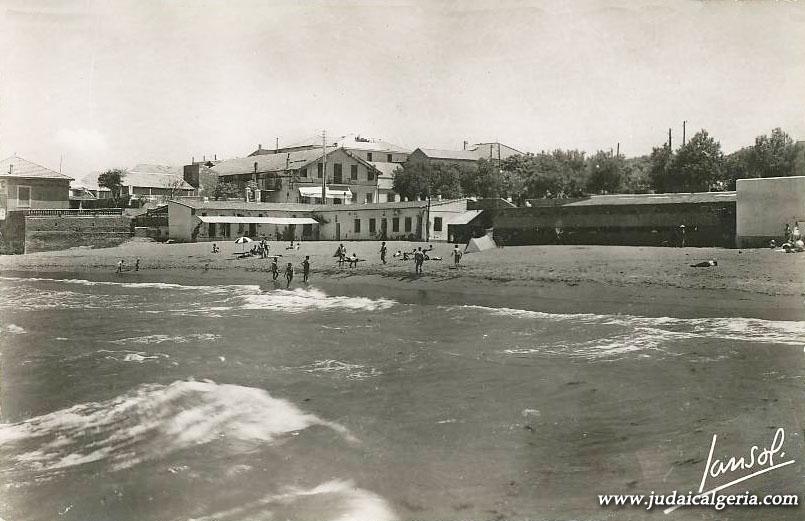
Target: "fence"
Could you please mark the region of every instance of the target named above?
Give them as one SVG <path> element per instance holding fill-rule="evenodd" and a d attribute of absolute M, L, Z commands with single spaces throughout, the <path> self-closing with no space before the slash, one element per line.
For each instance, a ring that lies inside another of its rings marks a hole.
<path fill-rule="evenodd" d="M 34 209 L 24 210 L 25 216 L 30 216 L 34 217 L 39 216 L 86 216 L 109 215 L 122 215 L 124 209 L 120 208 L 104 208 L 100 209 Z"/>

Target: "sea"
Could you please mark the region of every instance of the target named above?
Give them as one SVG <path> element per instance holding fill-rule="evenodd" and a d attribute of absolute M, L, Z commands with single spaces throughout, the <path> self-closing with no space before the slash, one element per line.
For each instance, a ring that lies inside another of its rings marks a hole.
<path fill-rule="evenodd" d="M 312 286 L 285 288 L 270 283 L 207 285 L 15 275 L 0 277 L 0 518 L 6 521 L 42 520 L 111 521 L 411 520 L 752 519 L 802 519 L 803 508 L 682 508 L 671 512 L 599 505 L 598 494 L 688 493 L 699 489 L 712 444 L 714 458 L 749 456 L 753 446 L 770 447 L 778 430 L 784 429 L 783 448 L 772 458 L 793 463 L 763 473 L 723 492 L 803 495 L 803 423 L 805 323 L 734 317 L 680 318 L 618 314 L 554 313 L 397 296 L 345 294 Z M 711 488 L 764 468 L 755 460 L 754 466 L 706 479 Z"/>

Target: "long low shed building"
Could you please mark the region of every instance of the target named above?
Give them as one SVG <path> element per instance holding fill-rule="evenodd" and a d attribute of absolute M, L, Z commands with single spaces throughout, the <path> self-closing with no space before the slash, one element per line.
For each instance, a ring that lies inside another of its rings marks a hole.
<path fill-rule="evenodd" d="M 733 247 L 735 242 L 736 192 L 708 192 L 698 193 L 650 194 L 593 196 L 586 199 L 533 201 L 532 206 L 498 210 L 493 221 L 496 239 L 502 239 L 505 244 L 582 244 L 672 246 L 680 245 L 684 239 L 686 246 L 714 246 Z"/>
<path fill-rule="evenodd" d="M 779 242 L 784 239 L 786 223 L 791 228 L 798 224 L 801 232 L 805 231 L 805 176 L 741 179 L 736 182 L 737 198 L 737 222 L 736 237 L 737 247 L 755 247 L 766 246 L 772 238 Z"/>
<path fill-rule="evenodd" d="M 223 241 L 245 236 L 255 239 L 290 240 L 448 240 L 448 225 L 454 222 L 466 222 L 477 215 L 478 211 L 466 211 L 467 199 L 444 201 L 416 201 L 351 205 L 319 205 L 295 203 L 264 203 L 237 201 L 205 201 L 198 199 L 183 199 L 168 202 L 169 238 L 178 241 Z"/>

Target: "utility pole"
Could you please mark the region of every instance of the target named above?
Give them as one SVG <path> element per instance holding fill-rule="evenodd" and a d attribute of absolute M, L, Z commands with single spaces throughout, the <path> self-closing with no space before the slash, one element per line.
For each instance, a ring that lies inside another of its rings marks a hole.
<path fill-rule="evenodd" d="M 431 195 L 430 175 L 430 171 L 428 171 L 427 176 L 427 207 L 425 223 L 426 228 L 425 232 L 425 242 L 429 242 L 430 222 Z"/>
<path fill-rule="evenodd" d="M 322 130 L 322 190 L 321 192 L 322 204 L 326 204 L 326 179 L 327 175 L 326 170 L 326 130 Z"/>
<path fill-rule="evenodd" d="M 683 120 L 682 145 L 684 146 L 686 142 L 686 122 L 687 121 Z"/>
<path fill-rule="evenodd" d="M 276 137 L 275 140 L 275 153 L 279 152 L 278 151 L 278 137 Z"/>
<path fill-rule="evenodd" d="M 616 157 L 619 157 L 620 155 L 620 150 L 619 152 L 620 147 L 620 143 L 618 142 L 617 141 L 616 150 Z"/>
<path fill-rule="evenodd" d="M 669 150 L 672 149 L 672 130 L 673 129 L 669 128 L 668 133 L 668 144 Z"/>

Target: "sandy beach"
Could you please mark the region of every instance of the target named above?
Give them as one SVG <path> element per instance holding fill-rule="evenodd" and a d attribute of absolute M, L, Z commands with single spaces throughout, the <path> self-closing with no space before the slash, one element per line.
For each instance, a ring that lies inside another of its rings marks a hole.
<path fill-rule="evenodd" d="M 452 245 L 437 242 L 431 255 L 443 260 L 425 262 L 423 276 L 414 275 L 413 262 L 392 257 L 393 252 L 428 246 L 424 243 L 388 242 L 387 264 L 380 263 L 378 242 L 345 242 L 348 254 L 356 253 L 362 260 L 356 268 L 339 267 L 333 255 L 338 243 L 325 241 L 305 243 L 297 250 L 287 250 L 288 243 L 271 242 L 271 255 L 282 254 L 281 263 L 293 262 L 298 275 L 293 285 L 302 287 L 300 262 L 309 254 L 312 268 L 311 284 L 334 293 L 381 297 L 389 293 L 411 302 L 472 304 L 555 312 L 586 312 L 685 317 L 738 316 L 780 320 L 805 320 L 805 255 L 787 254 L 768 249 L 668 248 L 601 246 L 538 246 L 508 247 L 464 255 L 459 268 L 454 270 L 451 255 Z M 167 244 L 135 239 L 115 248 L 79 249 L 0 257 L 0 271 L 5 273 L 24 272 L 60 278 L 77 276 L 96 279 L 122 277 L 128 280 L 180 282 L 186 284 L 256 283 L 270 285 L 269 260 L 257 258 L 237 259 L 235 253 L 243 250 L 240 244 L 218 243 L 222 253 L 212 254 L 210 243 Z M 689 265 L 709 259 L 718 260 L 718 267 L 694 268 Z M 122 258 L 127 265 L 123 274 L 115 274 L 116 264 Z M 140 271 L 133 271 L 135 260 L 140 258 Z"/>

